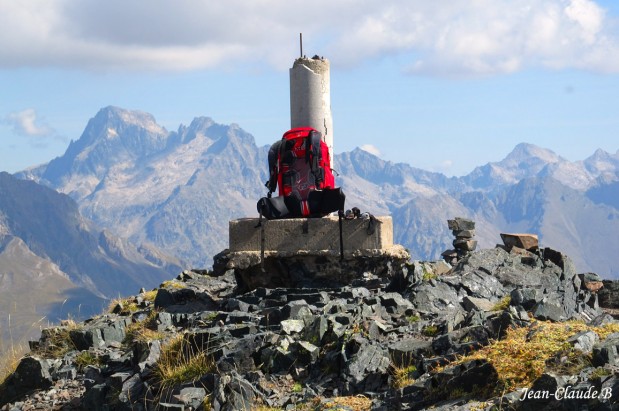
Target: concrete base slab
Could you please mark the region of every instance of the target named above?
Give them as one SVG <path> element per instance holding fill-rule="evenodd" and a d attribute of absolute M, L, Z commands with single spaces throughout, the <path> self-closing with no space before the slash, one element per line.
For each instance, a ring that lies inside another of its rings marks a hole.
<path fill-rule="evenodd" d="M 340 248 L 339 222 L 337 217 L 330 216 L 321 218 L 269 220 L 263 220 L 264 232 L 264 252 L 291 253 L 316 253 L 327 250 L 339 252 Z M 355 219 L 342 221 L 342 229 L 345 251 L 358 250 L 376 250 L 387 249 L 393 246 L 393 226 L 391 216 L 376 217 L 377 222 L 373 233 L 368 233 L 369 220 Z M 257 227 L 258 223 L 258 218 L 246 218 L 229 221 L 229 248 L 230 252 L 260 251 L 262 241 L 261 228 Z"/>

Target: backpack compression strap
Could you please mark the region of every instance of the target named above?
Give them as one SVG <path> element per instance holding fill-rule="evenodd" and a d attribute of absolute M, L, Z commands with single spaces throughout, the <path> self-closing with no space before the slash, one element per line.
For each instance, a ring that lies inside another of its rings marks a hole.
<path fill-rule="evenodd" d="M 320 162 L 322 154 L 321 145 L 322 136 L 320 132 L 312 130 L 308 136 L 309 150 L 306 151 L 306 159 L 309 161 L 310 160 L 309 153 L 311 150 L 311 158 L 310 167 L 315 179 L 316 186 L 318 189 L 322 188 L 322 184 L 324 181 L 324 170 L 320 166 Z"/>

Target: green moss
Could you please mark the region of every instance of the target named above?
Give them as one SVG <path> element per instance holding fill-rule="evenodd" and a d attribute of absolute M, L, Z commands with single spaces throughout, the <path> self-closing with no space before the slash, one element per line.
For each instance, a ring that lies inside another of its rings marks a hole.
<path fill-rule="evenodd" d="M 430 271 L 428 271 L 424 269 L 422 279 L 427 282 L 434 279 L 438 278 L 438 276 L 434 273 Z"/>
<path fill-rule="evenodd" d="M 437 335 L 439 331 L 438 327 L 434 325 L 429 325 L 425 327 L 424 327 L 422 331 L 422 334 L 429 337 L 433 337 Z"/>

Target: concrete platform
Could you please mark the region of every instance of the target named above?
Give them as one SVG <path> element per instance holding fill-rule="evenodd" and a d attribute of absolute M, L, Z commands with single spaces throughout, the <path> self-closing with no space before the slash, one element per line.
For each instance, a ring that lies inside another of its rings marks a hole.
<path fill-rule="evenodd" d="M 305 253 L 318 253 L 326 250 L 339 252 L 340 247 L 339 238 L 339 225 L 337 217 L 325 217 L 321 218 L 269 220 L 263 220 L 264 230 L 265 252 L 273 252 L 285 254 L 300 252 Z M 369 221 L 360 219 L 343 220 L 344 251 L 359 250 L 375 250 L 388 249 L 393 246 L 393 224 L 390 216 L 382 217 L 376 217 L 377 223 L 373 234 L 368 234 L 367 230 Z M 261 228 L 257 227 L 258 218 L 245 218 L 229 221 L 229 252 L 244 252 L 261 251 Z"/>

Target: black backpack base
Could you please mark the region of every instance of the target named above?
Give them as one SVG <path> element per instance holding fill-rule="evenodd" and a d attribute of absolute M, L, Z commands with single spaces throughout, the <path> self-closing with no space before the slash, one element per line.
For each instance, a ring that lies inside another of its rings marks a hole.
<path fill-rule="evenodd" d="M 333 212 L 339 212 L 344 210 L 345 196 L 341 188 L 336 188 L 332 189 L 316 190 L 309 192 L 307 201 L 302 201 L 298 196 L 292 195 L 286 197 L 282 196 L 272 197 L 264 197 L 259 200 L 257 204 L 257 209 L 261 216 L 270 220 L 276 219 L 309 217 L 310 218 L 317 218 L 325 216 Z"/>

